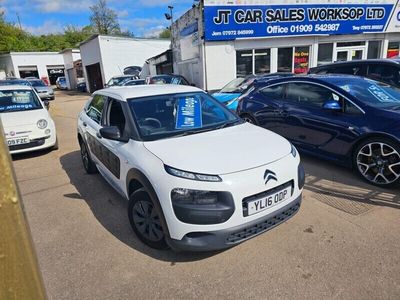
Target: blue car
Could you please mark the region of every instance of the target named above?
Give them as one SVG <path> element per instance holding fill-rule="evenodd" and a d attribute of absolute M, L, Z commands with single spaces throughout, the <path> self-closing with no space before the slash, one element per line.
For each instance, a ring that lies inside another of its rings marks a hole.
<path fill-rule="evenodd" d="M 256 77 L 253 75 L 249 75 L 251 76 L 235 78 L 222 88 L 219 92 L 212 94 L 213 97 L 226 106 L 229 110 L 236 110 L 238 102 L 237 99 L 248 86 L 253 82 Z"/>
<path fill-rule="evenodd" d="M 237 112 L 245 120 L 275 132 L 287 138 L 301 151 L 321 158 L 333 161 L 344 166 L 352 166 L 363 179 L 378 186 L 391 186 L 399 183 L 400 179 L 400 89 L 389 85 L 366 78 L 348 75 L 314 75 L 316 76 L 289 77 L 265 81 L 255 82 L 253 87 L 246 91 L 240 98 Z"/>
<path fill-rule="evenodd" d="M 261 79 L 269 80 L 275 78 L 290 76 L 294 76 L 294 73 L 284 72 L 276 72 L 278 73 L 273 73 L 254 75 L 249 75 L 245 77 L 240 77 L 233 80 L 223 87 L 219 92 L 212 94 L 213 97 L 226 106 L 230 110 L 236 111 L 238 104 L 238 100 L 241 94 L 248 88 L 252 85 L 255 80 L 263 80 Z"/>

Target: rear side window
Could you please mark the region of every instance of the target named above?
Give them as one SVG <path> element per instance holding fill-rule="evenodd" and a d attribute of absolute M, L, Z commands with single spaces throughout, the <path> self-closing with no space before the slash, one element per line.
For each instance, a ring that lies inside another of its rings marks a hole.
<path fill-rule="evenodd" d="M 87 108 L 86 113 L 92 120 L 99 124 L 101 123 L 101 118 L 105 102 L 105 97 L 101 95 L 95 95 L 90 103 Z"/>
<path fill-rule="evenodd" d="M 301 104 L 305 104 L 320 107 L 322 107 L 323 103 L 329 100 L 334 100 L 339 101 L 340 97 L 335 94 L 330 90 L 321 86 L 313 84 L 305 83 L 287 83 L 286 97 L 288 101 L 297 102 Z"/>
<path fill-rule="evenodd" d="M 379 64 L 373 64 L 369 66 L 368 71 L 368 77 L 375 80 L 380 81 L 393 85 L 399 86 L 400 82 L 399 78 L 400 68 L 397 68 L 394 66 Z"/>
<path fill-rule="evenodd" d="M 260 91 L 261 94 L 267 98 L 272 99 L 282 99 L 283 97 L 283 85 L 274 85 L 276 86 L 267 87 L 261 90 Z"/>

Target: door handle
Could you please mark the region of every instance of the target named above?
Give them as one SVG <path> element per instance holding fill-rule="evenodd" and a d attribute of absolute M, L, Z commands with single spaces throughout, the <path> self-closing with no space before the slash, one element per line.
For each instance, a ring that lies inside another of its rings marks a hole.
<path fill-rule="evenodd" d="M 87 123 L 85 122 L 82 123 L 84 127 L 87 127 Z"/>

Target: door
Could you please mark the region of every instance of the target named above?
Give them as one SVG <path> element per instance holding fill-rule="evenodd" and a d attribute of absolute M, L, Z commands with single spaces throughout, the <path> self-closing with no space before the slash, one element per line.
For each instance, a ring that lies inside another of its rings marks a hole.
<path fill-rule="evenodd" d="M 284 113 L 286 126 L 284 136 L 300 147 L 304 149 L 313 151 L 318 150 L 321 152 L 333 153 L 339 155 L 343 154 L 344 144 L 347 138 L 356 136 L 355 125 L 356 121 L 360 117 L 357 113 L 350 117 L 343 112 L 335 112 L 323 109 L 323 104 L 329 100 L 333 100 L 343 103 L 344 98 L 324 86 L 305 82 L 293 82 L 286 85 L 286 94 L 282 110 Z"/>
<path fill-rule="evenodd" d="M 99 63 L 98 63 L 86 66 L 86 71 L 88 78 L 89 87 L 89 91 L 92 93 L 104 87 L 100 65 Z"/>
<path fill-rule="evenodd" d="M 335 54 L 334 61 L 344 61 L 359 60 L 367 58 L 365 56 L 366 52 L 364 47 L 349 47 L 347 48 L 337 48 Z"/>
<path fill-rule="evenodd" d="M 284 113 L 282 110 L 282 103 L 284 92 L 284 84 L 279 84 L 277 85 L 269 86 L 262 89 L 257 92 L 251 100 L 254 106 L 260 106 L 257 110 L 256 116 L 258 121 L 259 125 L 263 127 L 279 134 L 284 135 L 285 131 Z"/>

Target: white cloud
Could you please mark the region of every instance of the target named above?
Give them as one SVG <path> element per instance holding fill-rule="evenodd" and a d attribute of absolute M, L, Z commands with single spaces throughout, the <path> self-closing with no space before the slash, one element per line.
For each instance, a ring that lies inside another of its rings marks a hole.
<path fill-rule="evenodd" d="M 61 0 L 34 0 L 32 1 L 37 10 L 44 12 L 63 12 L 78 13 L 83 10 L 89 10 L 89 7 L 95 2 L 92 0 L 67 0 L 69 1 Z"/>
<path fill-rule="evenodd" d="M 165 29 L 165 27 L 163 26 L 155 26 L 157 27 L 150 28 L 147 30 L 143 32 L 143 37 L 147 38 L 151 38 L 155 37 L 158 38 L 160 33 L 164 31 Z"/>
<path fill-rule="evenodd" d="M 128 16 L 129 14 L 128 10 L 124 9 L 126 10 L 117 11 L 117 14 L 119 18 L 124 18 Z"/>
<path fill-rule="evenodd" d="M 50 21 L 45 21 L 42 25 L 36 26 L 22 26 L 24 30 L 28 31 L 34 35 L 42 35 L 55 33 L 59 33 L 63 32 L 64 28 L 64 26 L 60 23 L 54 20 L 48 20 Z"/>
<path fill-rule="evenodd" d="M 192 4 L 193 2 L 193 0 L 140 0 L 138 1 L 141 6 L 154 7 L 159 7 L 163 6 L 167 7 L 169 5 L 173 5 L 188 4 Z"/>

